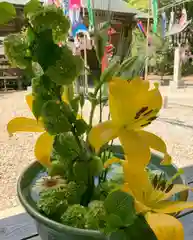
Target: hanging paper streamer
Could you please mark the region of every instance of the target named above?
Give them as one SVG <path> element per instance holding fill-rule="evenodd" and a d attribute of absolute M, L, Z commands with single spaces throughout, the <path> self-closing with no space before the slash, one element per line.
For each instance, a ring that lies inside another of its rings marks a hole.
<path fill-rule="evenodd" d="M 185 8 L 183 8 L 182 11 L 182 13 L 179 23 L 181 26 L 185 25 L 187 22 L 187 13 Z"/>
<path fill-rule="evenodd" d="M 80 21 L 80 12 L 81 4 L 81 0 L 69 0 L 69 17 L 72 24 L 74 24 Z"/>
<path fill-rule="evenodd" d="M 158 18 L 158 0 L 152 0 L 152 6 L 153 20 L 153 32 L 156 33 L 157 33 Z"/>
<path fill-rule="evenodd" d="M 63 6 L 64 14 L 68 16 L 69 14 L 69 0 L 63 0 L 63 5 L 62 3 Z"/>
<path fill-rule="evenodd" d="M 166 34 L 167 28 L 167 21 L 166 14 L 164 11 L 162 14 L 162 37 L 164 38 Z"/>
<path fill-rule="evenodd" d="M 91 0 L 87 0 L 87 7 L 88 11 L 89 23 L 89 27 L 91 30 L 94 29 L 94 15 L 91 3 Z"/>
<path fill-rule="evenodd" d="M 147 37 L 147 33 L 141 21 L 138 20 L 137 23 L 137 25 L 140 30 L 144 35 L 146 37 Z M 152 41 L 152 39 L 150 35 L 148 38 L 148 44 L 151 45 Z"/>
<path fill-rule="evenodd" d="M 71 9 L 76 8 L 80 8 L 81 6 L 81 0 L 70 0 L 69 3 L 69 8 Z"/>
<path fill-rule="evenodd" d="M 137 25 L 141 32 L 146 36 L 147 35 L 145 30 L 141 21 L 138 20 L 137 23 Z"/>
<path fill-rule="evenodd" d="M 170 31 L 174 23 L 174 20 L 175 14 L 173 10 L 172 11 L 170 14 L 170 19 L 169 24 L 168 31 Z"/>
<path fill-rule="evenodd" d="M 77 23 L 80 22 L 80 9 L 69 9 L 69 18 L 71 22 L 72 26 L 73 25 Z"/>

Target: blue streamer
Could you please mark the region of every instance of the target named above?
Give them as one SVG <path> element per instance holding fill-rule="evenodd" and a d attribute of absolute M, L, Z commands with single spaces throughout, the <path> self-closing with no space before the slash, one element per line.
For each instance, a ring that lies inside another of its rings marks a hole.
<path fill-rule="evenodd" d="M 162 36 L 164 39 L 166 34 L 167 28 L 167 21 L 166 14 L 164 11 L 162 14 Z"/>

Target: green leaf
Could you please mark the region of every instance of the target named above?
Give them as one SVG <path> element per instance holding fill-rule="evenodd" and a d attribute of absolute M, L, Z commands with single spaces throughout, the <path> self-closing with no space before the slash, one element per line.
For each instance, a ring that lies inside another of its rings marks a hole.
<path fill-rule="evenodd" d="M 75 125 L 77 132 L 79 136 L 83 134 L 87 131 L 88 128 L 88 124 L 82 119 L 78 119 L 77 121 L 76 119 Z"/>
<path fill-rule="evenodd" d="M 124 67 L 121 71 L 121 77 L 125 78 L 129 80 L 133 79 L 135 77 L 140 76 L 140 72 L 141 72 L 145 65 L 145 59 L 146 59 L 145 55 L 142 54 L 142 55 L 134 57 L 132 57 L 130 63 L 128 60 L 128 65 Z"/>
<path fill-rule="evenodd" d="M 132 239 L 128 236 L 127 235 L 125 231 L 123 230 L 117 230 L 117 231 L 112 233 L 109 238 L 109 240 L 134 240 Z"/>
<path fill-rule="evenodd" d="M 110 66 L 109 64 L 108 69 L 107 67 L 101 75 L 100 80 L 103 83 L 110 81 L 115 73 L 117 72 L 120 67 L 120 62 L 116 60 L 115 61 L 111 61 Z"/>
<path fill-rule="evenodd" d="M 105 230 L 106 234 L 107 232 L 110 233 L 118 229 L 124 225 L 124 224 L 121 219 L 118 215 L 111 213 L 113 214 L 108 215 L 108 217 L 106 219 L 107 226 Z"/>
<path fill-rule="evenodd" d="M 24 7 L 24 11 L 25 15 L 28 15 L 30 13 L 34 13 L 41 8 L 41 4 L 39 0 L 30 0 Z"/>
<path fill-rule="evenodd" d="M 89 164 L 90 174 L 93 176 L 99 176 L 103 169 L 103 163 L 101 159 L 102 158 L 100 158 L 96 156 L 94 157 L 93 157 Z"/>
<path fill-rule="evenodd" d="M 28 27 L 27 30 L 26 37 L 29 45 L 34 42 L 35 38 L 35 34 L 31 27 Z"/>
<path fill-rule="evenodd" d="M 145 216 L 138 215 L 133 224 L 124 229 L 125 232 L 127 237 L 129 237 L 128 240 L 138 240 L 140 239 L 157 240 L 156 236 L 155 235 L 150 227 L 146 221 L 144 217 Z M 144 237 L 145 235 L 145 239 Z"/>
<path fill-rule="evenodd" d="M 16 12 L 15 7 L 11 4 L 7 2 L 1 2 L 0 5 L 0 25 L 3 24 L 5 24 L 12 20 L 15 16 L 16 18 Z"/>
<path fill-rule="evenodd" d="M 60 102 L 52 100 L 50 100 L 43 105 L 42 110 L 42 116 L 44 124 L 45 129 L 52 135 L 56 135 L 57 134 L 66 132 L 70 131 L 72 127 L 69 121 L 68 120 L 72 114 L 72 113 L 68 105 L 69 104 L 63 103 L 65 102 Z"/>
<path fill-rule="evenodd" d="M 137 60 L 137 56 L 133 56 L 135 57 L 130 57 L 126 59 L 123 61 L 117 74 L 117 75 L 121 75 L 122 74 L 126 71 L 129 71 L 134 62 Z"/>
<path fill-rule="evenodd" d="M 95 49 L 97 57 L 99 62 L 101 63 L 102 59 L 104 55 L 105 49 L 108 39 L 107 29 L 105 28 L 100 31 L 96 31 L 95 34 L 95 48 L 97 49 Z"/>
<path fill-rule="evenodd" d="M 134 220 L 135 220 L 136 216 L 134 205 L 134 201 L 131 195 L 128 195 L 130 194 L 117 190 L 119 191 L 115 191 L 109 194 L 104 203 L 107 214 L 113 214 L 119 216 L 123 223 L 123 226 L 128 226 L 132 224 L 133 224 Z"/>
<path fill-rule="evenodd" d="M 88 183 L 89 177 L 89 172 L 88 163 L 86 162 L 80 161 L 76 161 L 73 166 L 73 170 L 75 177 L 76 181 L 82 181 L 86 183 Z"/>

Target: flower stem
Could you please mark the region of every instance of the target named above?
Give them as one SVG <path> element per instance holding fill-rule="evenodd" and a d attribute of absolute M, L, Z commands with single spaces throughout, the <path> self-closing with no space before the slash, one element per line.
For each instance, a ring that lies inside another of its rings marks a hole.
<path fill-rule="evenodd" d="M 97 105 L 96 102 L 92 102 L 90 115 L 89 120 L 89 129 L 92 128 L 93 118 L 95 110 Z M 96 98 L 99 91 L 99 89 L 100 91 L 103 83 L 104 82 L 99 82 L 95 89 L 93 96 L 94 97 Z M 101 112 L 100 114 L 100 119 L 101 117 Z M 101 94 L 100 93 L 100 98 L 101 98 Z M 100 105 L 101 103 L 101 99 L 100 100 Z M 101 111 L 101 108 L 100 109 Z"/>
<path fill-rule="evenodd" d="M 91 127 L 92 129 L 93 118 L 96 107 L 96 103 L 92 102 L 90 115 L 89 120 L 89 131 L 90 129 Z"/>

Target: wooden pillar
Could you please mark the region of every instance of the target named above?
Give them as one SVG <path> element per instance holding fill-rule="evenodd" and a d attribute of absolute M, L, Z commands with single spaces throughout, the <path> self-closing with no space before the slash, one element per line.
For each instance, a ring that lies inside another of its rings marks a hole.
<path fill-rule="evenodd" d="M 17 17 L 16 17 L 14 21 L 15 21 L 15 30 L 16 32 L 20 32 L 22 28 L 24 25 L 24 24 L 23 9 L 19 8 L 16 8 Z"/>

